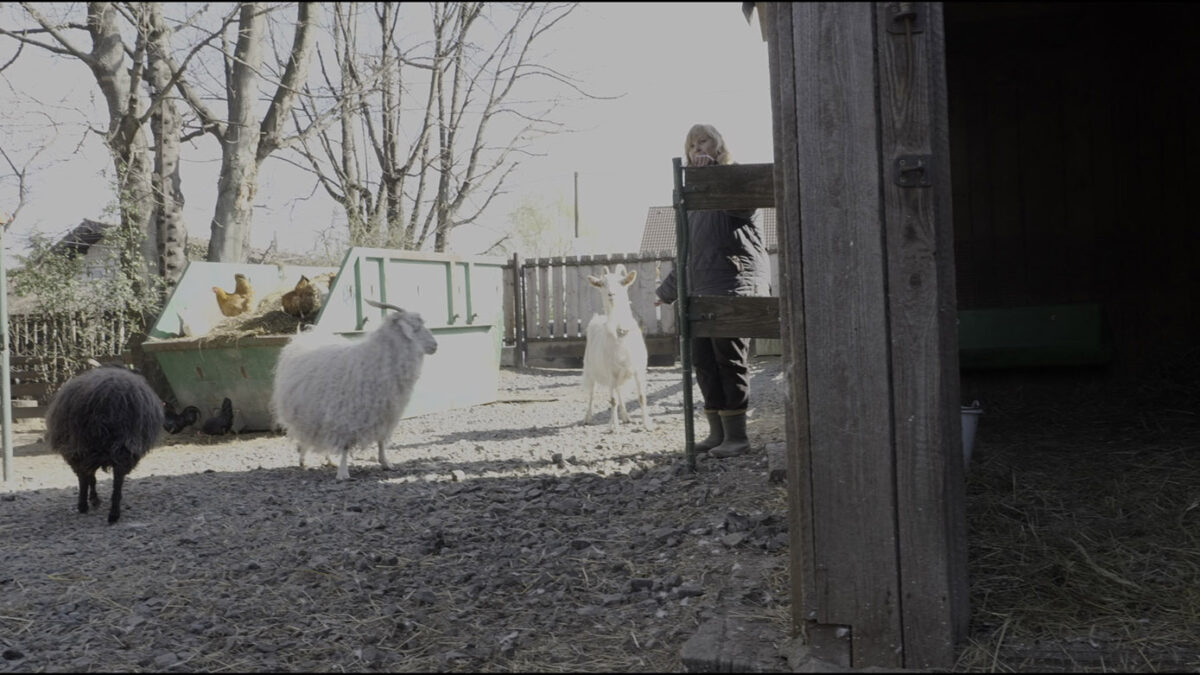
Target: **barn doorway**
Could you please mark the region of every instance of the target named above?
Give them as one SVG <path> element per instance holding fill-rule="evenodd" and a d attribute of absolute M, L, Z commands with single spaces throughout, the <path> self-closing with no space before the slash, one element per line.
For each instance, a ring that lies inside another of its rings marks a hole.
<path fill-rule="evenodd" d="M 1200 659 L 1193 637 L 1200 602 L 1200 394 L 1199 230 L 1193 225 L 1189 199 L 1200 177 L 1200 97 L 1192 83 L 1200 81 L 1200 48 L 1190 37 L 1196 13 L 1177 3 L 944 3 L 957 293 L 959 313 L 976 312 L 1013 329 L 1010 348 L 972 362 L 964 352 L 961 391 L 965 401 L 979 400 L 984 409 L 967 475 L 971 638 L 960 652 L 958 668 L 1168 669 L 1194 667 Z M 1076 348 L 1056 351 L 1035 337 L 1049 323 Z"/>

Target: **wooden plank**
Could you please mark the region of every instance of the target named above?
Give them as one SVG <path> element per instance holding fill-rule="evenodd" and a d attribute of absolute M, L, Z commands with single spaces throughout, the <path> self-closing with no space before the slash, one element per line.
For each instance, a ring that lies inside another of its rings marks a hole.
<path fill-rule="evenodd" d="M 637 272 L 637 276 L 630 290 L 629 296 L 633 313 L 646 335 L 660 333 L 656 308 L 654 304 L 655 295 L 653 291 L 656 286 L 655 276 L 656 262 L 652 259 L 642 259 L 629 262 L 627 268 Z"/>
<path fill-rule="evenodd" d="M 811 459 L 812 506 L 818 623 L 851 625 L 853 668 L 903 666 L 896 531 L 896 519 L 887 302 L 881 207 L 881 155 L 876 95 L 874 3 L 799 3 L 792 6 L 795 55 L 797 126 L 797 199 L 800 206 L 800 260 L 788 268 L 803 275 L 803 334 L 790 337 L 806 341 L 808 390 L 821 394 L 809 397 L 807 414 Z"/>
<path fill-rule="evenodd" d="M 773 173 L 772 164 L 741 164 L 700 167 L 685 167 L 683 192 L 686 205 L 689 210 L 721 209 L 748 209 L 775 206 Z"/>
<path fill-rule="evenodd" d="M 568 358 L 582 358 L 586 345 L 586 338 L 576 339 L 557 339 L 553 340 L 541 339 L 528 341 L 528 361 L 533 364 L 539 359 Z M 673 355 L 677 353 L 677 344 L 678 338 L 674 336 L 649 336 L 645 338 L 648 354 L 653 355 Z"/>
<path fill-rule="evenodd" d="M 12 398 L 26 397 L 47 398 L 50 394 L 50 385 L 46 382 L 23 382 L 10 384 L 10 394 Z"/>
<path fill-rule="evenodd" d="M 576 255 L 564 258 L 563 299 L 565 326 L 565 337 L 570 338 L 579 337 L 580 319 L 578 312 L 579 301 L 577 296 L 580 291 L 580 283 L 587 284 L 580 276 L 579 259 Z"/>
<path fill-rule="evenodd" d="M 993 289 L 986 297 L 988 305 L 999 306 L 1031 303 L 1026 261 L 1023 249 L 1025 240 L 1021 218 L 1020 176 L 1024 168 L 1020 164 L 1019 150 L 1020 146 L 1019 129 L 1015 121 L 1024 103 L 1020 97 L 1021 92 L 1017 83 L 1024 74 L 1006 56 L 996 55 L 993 86 L 986 88 L 989 96 L 987 105 L 988 113 L 986 130 L 989 135 L 989 158 L 992 169 L 988 186 L 993 228 L 987 246 L 988 254 L 975 258 L 972 263 L 985 271 L 982 286 Z M 996 284 L 996 279 L 1004 279 L 1006 283 Z"/>
<path fill-rule="evenodd" d="M 13 406 L 11 412 L 12 419 L 27 419 L 44 418 L 48 409 L 48 405 L 40 405 L 38 406 Z"/>
<path fill-rule="evenodd" d="M 563 278 L 565 262 L 563 256 L 557 256 L 551 259 L 549 271 L 550 277 L 550 306 L 551 314 L 549 321 L 552 328 L 552 335 L 560 337 L 565 336 L 567 321 L 565 315 L 565 298 L 563 284 Z"/>
<path fill-rule="evenodd" d="M 793 21 L 793 3 L 769 3 L 764 5 L 769 13 L 768 25 L 773 35 L 768 42 L 774 145 L 774 175 L 780 254 L 779 260 L 780 334 L 791 409 L 785 413 L 785 434 L 787 441 L 787 472 L 794 478 L 785 485 L 788 494 L 790 597 L 793 636 L 801 634 L 817 613 L 814 558 L 815 544 L 813 536 L 810 440 L 807 420 L 809 406 L 806 373 L 806 346 L 804 335 L 802 257 L 798 191 L 799 183 L 798 132 Z M 809 644 L 819 645 L 822 639 L 808 631 Z M 844 663 L 850 663 L 848 652 Z"/>
<path fill-rule="evenodd" d="M 550 263 L 548 258 L 539 257 L 537 261 L 538 295 L 537 315 L 538 337 L 553 337 L 551 326 L 550 291 L 549 275 Z"/>
<path fill-rule="evenodd" d="M 690 306 L 692 336 L 697 337 L 753 337 L 776 338 L 780 337 L 779 320 L 779 300 L 775 297 L 703 296 L 692 296 Z"/>
<path fill-rule="evenodd" d="M 661 334 L 677 334 L 677 324 L 676 317 L 673 305 L 664 304 L 657 307 Z M 672 256 L 670 259 L 658 259 L 658 272 L 660 283 L 674 268 L 674 259 Z M 665 251 L 661 254 L 670 254 Z"/>
<path fill-rule="evenodd" d="M 907 155 L 929 155 L 930 187 L 903 187 L 890 177 L 882 181 L 887 301 L 895 474 L 897 552 L 902 585 L 900 601 L 903 668 L 950 668 L 955 662 L 955 643 L 967 634 L 967 599 L 965 501 L 959 404 L 950 165 L 941 3 L 916 3 L 917 12 L 926 22 L 920 34 L 900 34 L 887 31 L 893 19 L 886 2 L 876 5 L 880 139 L 885 177 L 889 175 L 889 159 Z"/>
<path fill-rule="evenodd" d="M 523 285 L 524 297 L 523 303 L 524 314 L 523 319 L 525 323 L 524 335 L 526 340 L 539 337 L 541 335 L 537 325 L 537 268 L 534 262 L 537 259 L 530 259 L 525 261 L 522 271 L 524 279 Z"/>
<path fill-rule="evenodd" d="M 516 324 L 515 319 L 516 315 L 514 290 L 520 286 L 516 282 L 519 274 L 520 254 L 514 253 L 503 273 L 503 281 L 504 287 L 502 295 L 502 310 L 504 319 L 504 329 L 503 340 L 504 344 L 514 344 L 516 340 Z"/>
<path fill-rule="evenodd" d="M 1010 55 L 1019 66 L 1021 95 L 1018 109 L 1020 218 L 1022 225 L 1023 256 L 1026 264 L 1028 298 L 1022 302 L 1054 303 L 1068 301 L 1067 288 L 1076 267 L 1072 260 L 1077 252 L 1064 229 L 1065 216 L 1063 179 L 1065 155 L 1063 141 L 1063 126 L 1079 124 L 1078 120 L 1063 120 L 1062 115 L 1062 83 L 1058 81 L 1060 65 L 1044 51 L 1038 49 Z M 1079 73 L 1062 74 L 1065 79 L 1078 79 Z"/>

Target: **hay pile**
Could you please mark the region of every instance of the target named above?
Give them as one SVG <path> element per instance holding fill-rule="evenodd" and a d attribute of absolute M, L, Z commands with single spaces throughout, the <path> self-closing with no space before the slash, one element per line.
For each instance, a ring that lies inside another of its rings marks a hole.
<path fill-rule="evenodd" d="M 1101 382 L 1017 380 L 991 382 L 967 484 L 972 624 L 968 646 L 962 649 L 956 671 L 1062 670 L 1081 671 L 1179 670 L 1200 668 L 1196 634 L 1200 619 L 1200 369 L 1191 362 L 1123 388 Z"/>

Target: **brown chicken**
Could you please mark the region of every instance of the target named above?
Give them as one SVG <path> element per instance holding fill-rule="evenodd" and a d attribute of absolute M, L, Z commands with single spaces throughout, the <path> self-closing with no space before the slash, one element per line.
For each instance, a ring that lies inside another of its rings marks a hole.
<path fill-rule="evenodd" d="M 302 319 L 306 319 L 314 315 L 319 307 L 317 300 L 317 288 L 303 274 L 293 290 L 286 293 L 281 297 L 281 303 L 284 311 L 290 315 Z"/>
<path fill-rule="evenodd" d="M 253 299 L 253 290 L 247 278 L 242 274 L 235 274 L 235 290 L 232 294 L 215 285 L 212 289 L 216 296 L 222 314 L 230 317 L 239 315 L 250 309 Z"/>

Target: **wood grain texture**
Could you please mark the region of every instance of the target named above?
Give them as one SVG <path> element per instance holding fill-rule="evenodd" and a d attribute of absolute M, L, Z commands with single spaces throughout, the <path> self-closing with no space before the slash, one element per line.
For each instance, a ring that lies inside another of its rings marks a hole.
<path fill-rule="evenodd" d="M 901 667 L 902 642 L 895 523 L 896 516 L 887 304 L 880 185 L 882 174 L 876 94 L 874 3 L 801 3 L 792 6 L 796 98 L 788 103 L 796 108 L 797 198 L 800 206 L 800 246 L 788 245 L 787 270 L 801 269 L 804 319 L 803 334 L 791 337 L 805 342 L 813 525 L 816 622 L 851 625 L 853 667 Z"/>
<path fill-rule="evenodd" d="M 956 641 L 965 636 L 967 609 L 965 504 L 957 371 L 953 241 L 943 36 L 940 3 L 918 3 L 914 5 L 926 24 L 919 34 L 889 32 L 891 3 L 880 3 L 876 17 L 880 83 L 880 143 L 886 173 L 895 157 L 914 154 L 930 156 L 931 187 L 900 187 L 893 176 L 882 182 L 892 406 L 899 570 L 902 583 L 900 605 L 903 630 L 903 666 L 910 669 L 952 666 Z"/>

